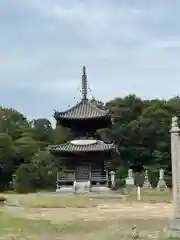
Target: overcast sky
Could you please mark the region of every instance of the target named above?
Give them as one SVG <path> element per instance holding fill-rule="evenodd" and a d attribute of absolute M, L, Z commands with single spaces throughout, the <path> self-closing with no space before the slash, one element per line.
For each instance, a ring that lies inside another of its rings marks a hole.
<path fill-rule="evenodd" d="M 3 106 L 16 108 L 30 118 L 37 117 L 46 117 L 52 120 L 53 109 L 63 110 L 77 102 L 80 96 L 77 90 L 81 82 L 81 67 L 86 64 L 89 84 L 92 91 L 89 96 L 94 96 L 98 99 L 105 101 L 131 93 L 135 93 L 139 96 L 145 98 L 167 98 L 180 94 L 180 0 L 174 0 L 83 0 L 0 0 L 0 88 L 0 102 Z"/>

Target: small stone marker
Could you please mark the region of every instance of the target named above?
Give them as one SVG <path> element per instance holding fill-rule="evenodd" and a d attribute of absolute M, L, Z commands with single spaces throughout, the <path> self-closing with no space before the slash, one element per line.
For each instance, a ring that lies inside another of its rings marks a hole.
<path fill-rule="evenodd" d="M 144 189 L 148 189 L 152 188 L 148 178 L 148 170 L 145 170 L 144 181 L 143 187 Z"/>
<path fill-rule="evenodd" d="M 157 190 L 164 191 L 168 189 L 166 184 L 164 180 L 164 171 L 165 170 L 161 169 L 159 171 L 159 179 L 157 187 Z"/>
<path fill-rule="evenodd" d="M 141 199 L 141 190 L 139 185 L 137 188 L 137 200 L 140 201 Z"/>

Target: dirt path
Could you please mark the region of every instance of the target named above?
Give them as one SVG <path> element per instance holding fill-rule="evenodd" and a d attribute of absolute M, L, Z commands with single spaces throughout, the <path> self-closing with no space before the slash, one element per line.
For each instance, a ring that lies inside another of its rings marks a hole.
<path fill-rule="evenodd" d="M 14 209 L 13 208 L 9 209 L 7 207 L 6 211 L 15 214 L 32 219 L 44 219 L 49 220 L 55 223 L 70 221 L 78 219 L 83 219 L 84 221 L 114 219 L 150 219 L 154 218 L 159 219 L 169 218 L 171 213 L 171 204 L 163 203 L 158 203 L 154 204 L 148 203 L 120 203 L 116 204 L 99 205 L 97 208 L 49 208 L 43 209 L 45 208 L 27 209 L 21 209 L 21 211 L 18 211 L 18 208 Z"/>

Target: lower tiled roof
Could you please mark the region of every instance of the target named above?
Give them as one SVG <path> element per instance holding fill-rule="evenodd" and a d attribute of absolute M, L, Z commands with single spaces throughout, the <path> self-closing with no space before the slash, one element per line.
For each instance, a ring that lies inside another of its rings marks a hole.
<path fill-rule="evenodd" d="M 104 143 L 103 141 L 97 140 L 95 143 L 91 144 L 80 145 L 74 144 L 70 142 L 65 143 L 60 145 L 53 145 L 49 146 L 49 150 L 52 152 L 84 152 L 105 151 L 109 151 L 115 149 L 115 145 L 112 143 Z"/>

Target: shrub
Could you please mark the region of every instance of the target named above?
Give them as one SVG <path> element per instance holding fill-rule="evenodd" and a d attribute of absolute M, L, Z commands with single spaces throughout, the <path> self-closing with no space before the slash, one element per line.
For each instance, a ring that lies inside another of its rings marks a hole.
<path fill-rule="evenodd" d="M 116 179 L 115 184 L 115 186 L 111 189 L 113 190 L 117 190 L 121 188 L 124 188 L 125 184 L 125 179 Z"/>
<path fill-rule="evenodd" d="M 141 186 L 142 188 L 144 181 L 144 174 L 137 172 L 135 174 L 134 172 L 135 185 L 137 186 Z"/>
<path fill-rule="evenodd" d="M 17 171 L 16 174 L 14 186 L 15 186 L 15 191 L 19 193 L 25 193 L 34 192 L 37 190 L 38 180 L 39 180 L 38 175 L 36 169 L 34 165 L 30 163 L 24 163 L 26 164 L 22 164 Z"/>
<path fill-rule="evenodd" d="M 117 168 L 116 171 L 116 177 L 118 180 L 121 179 L 126 178 L 128 173 L 128 169 L 127 169 L 122 166 L 121 166 Z"/>

